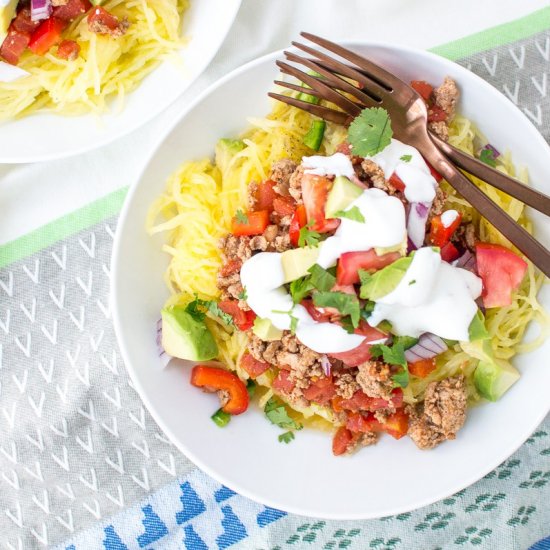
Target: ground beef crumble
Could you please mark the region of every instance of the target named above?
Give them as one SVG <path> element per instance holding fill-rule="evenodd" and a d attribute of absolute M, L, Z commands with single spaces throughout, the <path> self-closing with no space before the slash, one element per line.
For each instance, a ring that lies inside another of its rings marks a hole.
<path fill-rule="evenodd" d="M 273 164 L 269 179 L 275 182 L 274 190 L 282 196 L 289 196 L 290 194 L 289 190 L 291 177 L 297 167 L 296 163 L 290 159 L 284 159 L 277 161 Z"/>
<path fill-rule="evenodd" d="M 357 382 L 364 393 L 371 397 L 381 398 L 390 401 L 394 387 L 392 379 L 392 373 L 389 365 L 380 361 L 370 360 L 358 366 Z"/>
<path fill-rule="evenodd" d="M 416 406 L 408 408 L 410 420 L 408 434 L 420 449 L 431 449 L 443 441 L 455 439 L 456 434 L 465 422 L 467 401 L 464 375 L 459 375 L 437 382 L 433 382 L 427 386 L 424 402 Z"/>

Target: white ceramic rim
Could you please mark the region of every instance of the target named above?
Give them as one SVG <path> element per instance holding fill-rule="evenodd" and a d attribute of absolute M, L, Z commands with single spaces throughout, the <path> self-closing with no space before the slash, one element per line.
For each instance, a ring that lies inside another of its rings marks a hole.
<path fill-rule="evenodd" d="M 412 511 L 437 502 L 473 484 L 493 470 L 515 452 L 536 429 L 550 411 L 550 400 L 546 410 L 536 417 L 530 426 L 527 434 L 518 434 L 514 442 L 474 475 L 455 483 L 452 487 L 438 492 L 432 493 L 430 497 L 418 499 L 413 506 L 398 506 L 392 509 L 386 509 L 380 514 L 368 514 L 360 513 L 343 515 L 337 512 L 320 514 L 317 510 L 288 506 L 283 502 L 268 497 L 259 499 L 256 494 L 242 487 L 231 479 L 214 471 L 180 441 L 165 424 L 161 416 L 152 405 L 132 366 L 128 360 L 128 355 L 123 338 L 116 298 L 118 294 L 117 278 L 113 275 L 111 286 L 111 300 L 114 326 L 123 359 L 134 386 L 154 420 L 177 448 L 199 468 L 210 476 L 239 494 L 262 504 L 294 514 L 332 520 L 358 520 L 375 519 Z M 255 59 L 234 70 L 204 90 L 180 115 L 159 139 L 158 143 L 143 166 L 139 178 L 131 186 L 120 214 L 118 227 L 122 227 L 130 209 L 131 200 L 149 164 L 168 136 L 186 117 L 193 109 L 212 93 L 229 81 L 246 72 L 250 69 L 269 60 L 273 61 L 274 79 L 276 74 L 275 60 L 283 57 L 283 50 L 278 50 Z M 348 47 L 375 47 L 390 48 L 397 52 L 413 52 L 428 59 L 440 59 L 436 54 L 414 48 L 379 42 L 363 41 L 344 41 L 342 45 Z M 536 140 L 547 150 L 550 159 L 550 147 L 530 120 L 506 97 L 501 95 L 502 99 L 521 115 L 531 131 L 530 139 Z M 113 249 L 111 266 L 113 274 L 118 271 L 118 266 L 121 232 L 117 230 Z M 456 73 L 465 72 L 476 79 L 479 86 L 487 89 L 489 93 L 494 94 L 494 89 L 489 83 L 461 66 L 456 65 Z M 286 48 L 287 51 L 295 48 Z"/>

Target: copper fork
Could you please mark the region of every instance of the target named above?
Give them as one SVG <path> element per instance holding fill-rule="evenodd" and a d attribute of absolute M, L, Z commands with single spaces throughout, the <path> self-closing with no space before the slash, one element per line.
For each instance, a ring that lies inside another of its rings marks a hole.
<path fill-rule="evenodd" d="M 309 74 L 283 61 L 276 61 L 282 72 L 295 77 L 309 87 L 301 86 L 289 82 L 275 81 L 281 86 L 325 99 L 339 107 L 342 111 L 314 104 L 281 94 L 269 93 L 271 97 L 305 110 L 326 120 L 346 125 L 366 107 L 384 107 L 390 114 L 394 136 L 401 141 L 417 148 L 430 164 L 475 208 L 546 275 L 550 277 L 550 252 L 466 177 L 458 169 L 446 156 L 447 153 L 459 167 L 470 170 L 484 180 L 545 214 L 550 215 L 550 198 L 512 179 L 450 146 L 429 133 L 427 129 L 427 108 L 421 96 L 406 83 L 367 59 L 339 45 L 309 33 L 301 33 L 303 37 L 353 64 L 352 66 L 304 44 L 293 42 L 293 45 L 316 59 L 309 59 L 291 52 L 284 52 L 289 61 L 303 65 L 321 76 Z M 341 92 L 351 95 L 356 101 Z M 348 79 L 359 84 L 354 85 Z"/>

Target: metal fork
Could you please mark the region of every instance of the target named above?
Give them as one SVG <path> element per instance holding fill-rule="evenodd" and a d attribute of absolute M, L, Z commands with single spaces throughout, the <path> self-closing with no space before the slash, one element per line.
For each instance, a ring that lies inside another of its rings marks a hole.
<path fill-rule="evenodd" d="M 430 164 L 475 208 L 546 275 L 550 277 L 550 252 L 466 177 L 449 160 L 446 155 L 451 156 L 457 165 L 466 170 L 471 170 L 484 180 L 545 214 L 550 215 L 550 198 L 512 179 L 450 146 L 429 133 L 427 129 L 427 108 L 421 96 L 406 83 L 367 59 L 345 48 L 323 38 L 304 32 L 303 37 L 350 62 L 351 66 L 311 47 L 297 42 L 291 44 L 315 58 L 309 59 L 291 52 L 284 52 L 288 60 L 305 66 L 322 76 L 314 76 L 282 61 L 276 62 L 283 73 L 293 76 L 310 88 L 277 80 L 275 84 L 327 100 L 339 107 L 342 111 L 314 104 L 281 94 L 269 93 L 271 97 L 305 110 L 326 120 L 346 125 L 366 107 L 383 107 L 390 113 L 394 137 L 417 148 Z M 347 93 L 359 101 L 355 102 L 341 92 Z M 358 83 L 353 84 L 342 77 Z"/>

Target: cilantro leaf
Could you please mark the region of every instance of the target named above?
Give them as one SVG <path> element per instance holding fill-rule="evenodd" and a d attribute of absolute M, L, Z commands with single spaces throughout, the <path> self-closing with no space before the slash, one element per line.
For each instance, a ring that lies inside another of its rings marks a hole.
<path fill-rule="evenodd" d="M 362 110 L 359 116 L 355 118 L 349 127 L 348 136 L 348 141 L 352 146 L 352 151 L 354 155 L 365 156 L 373 156 L 381 151 L 390 144 L 393 133 L 392 131 L 390 118 L 388 112 L 382 108 L 368 108 Z"/>
<path fill-rule="evenodd" d="M 393 341 L 394 345 L 398 343 L 402 344 L 404 349 L 405 350 L 406 350 L 412 347 L 418 343 L 419 339 L 415 337 L 408 336 L 404 335 L 406 336 L 393 336 Z"/>
<path fill-rule="evenodd" d="M 368 320 L 372 313 L 376 304 L 375 302 L 371 301 L 367 301 L 364 307 L 361 309 L 360 314 L 361 318 L 366 321 Z"/>
<path fill-rule="evenodd" d="M 264 413 L 270 422 L 284 429 L 293 430 L 299 430 L 303 428 L 302 424 L 296 422 L 290 417 L 284 404 L 277 397 L 272 397 L 267 402 L 264 408 Z"/>
<path fill-rule="evenodd" d="M 310 277 L 302 277 L 295 280 L 290 283 L 290 293 L 294 304 L 300 303 L 314 288 L 312 283 Z"/>
<path fill-rule="evenodd" d="M 311 285 L 316 289 L 320 291 L 328 291 L 333 288 L 336 283 L 336 277 L 326 270 L 319 265 L 315 264 L 308 270 L 310 274 L 311 272 L 310 281 Z"/>
<path fill-rule="evenodd" d="M 212 315 L 221 319 L 226 325 L 233 326 L 234 324 L 233 317 L 229 314 L 223 311 L 219 306 L 217 301 L 213 300 L 202 300 L 196 296 L 195 299 L 186 306 L 185 311 L 191 315 L 196 321 L 203 321 L 207 312 L 211 313 Z"/>
<path fill-rule="evenodd" d="M 208 311 L 213 315 L 219 318 L 227 325 L 234 325 L 233 317 L 229 314 L 225 312 L 219 307 L 218 302 L 213 300 L 206 302 Z"/>
<path fill-rule="evenodd" d="M 401 161 L 409 163 L 412 159 L 412 155 L 410 154 L 405 154 L 407 155 L 402 155 L 400 158 Z"/>
<path fill-rule="evenodd" d="M 278 441 L 287 444 L 291 442 L 291 441 L 295 439 L 295 435 L 292 431 L 288 431 L 278 436 Z"/>
<path fill-rule="evenodd" d="M 492 150 L 488 149 L 484 149 L 480 151 L 479 160 L 492 167 L 496 167 L 496 161 L 494 157 L 494 153 Z"/>
<path fill-rule="evenodd" d="M 410 286 L 414 284 L 416 284 L 417 280 L 416 282 L 416 279 L 411 279 L 413 280 L 409 281 L 408 285 Z"/>
<path fill-rule="evenodd" d="M 196 298 L 186 306 L 185 310 L 194 320 L 199 321 L 203 321 L 205 317 L 206 307 L 200 302 L 204 303 L 204 301 L 199 299 L 198 297 L 194 297 Z"/>
<path fill-rule="evenodd" d="M 312 220 L 300 229 L 298 243 L 299 247 L 303 247 L 308 246 L 313 247 L 317 247 L 321 238 L 321 233 L 311 230 L 314 222 Z"/>
<path fill-rule="evenodd" d="M 341 325 L 346 331 L 346 332 L 350 334 L 354 334 L 355 332 L 355 327 L 354 327 L 350 316 L 345 316 L 340 319 Z"/>
<path fill-rule="evenodd" d="M 299 319 L 296 317 L 292 315 L 293 309 L 287 311 L 281 310 L 272 310 L 272 313 L 283 314 L 289 315 L 290 321 L 290 328 L 291 334 L 295 334 Z"/>
<path fill-rule="evenodd" d="M 238 299 L 241 300 L 247 300 L 247 292 L 245 287 L 243 287 L 243 289 L 240 294 L 239 292 Z"/>
<path fill-rule="evenodd" d="M 335 213 L 332 217 L 339 218 L 345 218 L 361 223 L 365 223 L 365 219 L 359 208 L 357 206 L 353 206 L 353 207 L 346 211 L 340 210 Z"/>
<path fill-rule="evenodd" d="M 236 212 L 235 218 L 239 224 L 248 224 L 249 222 L 248 216 L 240 209 L 239 208 Z"/>
<path fill-rule="evenodd" d="M 394 343 L 392 347 L 382 344 L 376 344 L 370 347 L 371 357 L 378 357 L 382 356 L 384 361 L 389 364 L 402 367 L 402 369 L 393 375 L 392 379 L 396 385 L 403 388 L 407 386 L 409 382 L 409 376 L 408 367 L 404 352 L 404 348 L 403 341 Z"/>
<path fill-rule="evenodd" d="M 339 311 L 343 316 L 350 315 L 352 324 L 355 329 L 358 326 L 360 318 L 360 305 L 357 296 L 338 291 L 334 292 L 320 292 L 314 295 L 313 300 L 315 306 L 322 307 L 333 307 Z"/>

